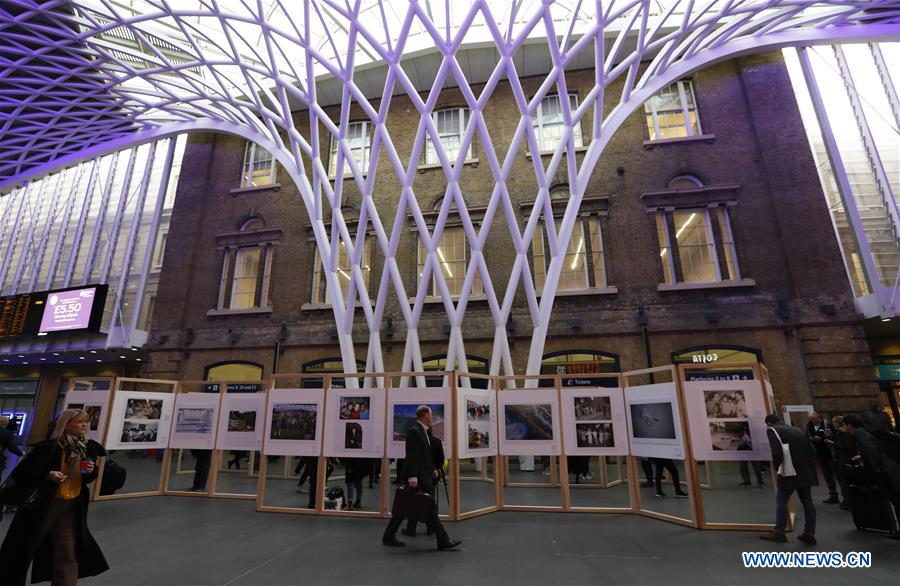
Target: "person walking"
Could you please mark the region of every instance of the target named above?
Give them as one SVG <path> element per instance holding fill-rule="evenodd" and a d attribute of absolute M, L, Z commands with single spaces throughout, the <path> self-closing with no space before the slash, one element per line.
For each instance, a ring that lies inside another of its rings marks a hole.
<path fill-rule="evenodd" d="M 406 435 L 406 451 L 403 477 L 409 490 L 417 490 L 426 494 L 434 494 L 435 483 L 439 472 L 435 469 L 427 430 L 431 425 L 433 416 L 431 408 L 426 405 L 420 405 L 416 411 L 417 423 L 411 426 Z M 428 530 L 437 536 L 437 550 L 445 550 L 457 547 L 462 542 L 450 538 L 438 517 L 436 506 L 431 511 L 426 523 Z M 404 519 L 401 515 L 393 515 L 382 536 L 382 544 L 389 546 L 403 546 L 406 544 L 396 538 L 396 533 Z"/>
<path fill-rule="evenodd" d="M 103 446 L 87 437 L 89 415 L 81 409 L 68 409 L 60 415 L 51 438 L 37 444 L 22 460 L 12 473 L 13 479 L 22 486 L 39 491 L 35 506 L 19 507 L 0 549 L 0 583 L 4 586 L 25 586 L 27 572 L 30 565 L 32 582 L 52 581 L 52 586 L 74 586 L 78 579 L 100 574 L 109 568 L 101 550 L 86 526 L 89 497 L 89 485 L 97 476 L 96 460 L 106 454 Z"/>
<path fill-rule="evenodd" d="M 764 540 L 782 543 L 788 542 L 785 533 L 788 513 L 787 504 L 792 494 L 796 491 L 804 509 L 804 531 L 796 538 L 807 545 L 816 545 L 815 531 L 816 527 L 816 513 L 811 494 L 811 487 L 818 484 L 813 454 L 806 436 L 802 431 L 786 424 L 775 415 L 768 415 L 765 419 L 773 464 L 777 470 L 776 515 L 774 531 L 758 536 Z"/>

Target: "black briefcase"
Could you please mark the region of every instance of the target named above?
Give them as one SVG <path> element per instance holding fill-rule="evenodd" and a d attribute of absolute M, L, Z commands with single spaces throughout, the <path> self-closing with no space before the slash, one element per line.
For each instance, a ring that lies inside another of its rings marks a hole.
<path fill-rule="evenodd" d="M 396 492 L 392 510 L 392 516 L 397 516 L 413 520 L 419 522 L 425 522 L 431 518 L 435 513 L 436 504 L 432 495 L 418 491 L 411 490 L 407 488 L 398 488 Z"/>

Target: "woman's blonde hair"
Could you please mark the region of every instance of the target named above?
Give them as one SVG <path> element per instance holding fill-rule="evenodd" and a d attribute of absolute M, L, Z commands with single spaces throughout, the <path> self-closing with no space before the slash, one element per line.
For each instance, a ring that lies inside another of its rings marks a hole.
<path fill-rule="evenodd" d="M 51 435 L 51 439 L 56 440 L 60 439 L 69 423 L 74 419 L 82 417 L 89 420 L 89 414 L 84 409 L 67 409 L 61 413 L 56 422 L 54 430 Z"/>

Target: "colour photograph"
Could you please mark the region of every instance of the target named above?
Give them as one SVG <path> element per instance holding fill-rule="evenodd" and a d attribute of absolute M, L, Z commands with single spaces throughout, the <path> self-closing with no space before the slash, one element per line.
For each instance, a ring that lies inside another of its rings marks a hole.
<path fill-rule="evenodd" d="M 611 409 L 611 402 L 609 397 L 576 397 L 574 399 L 575 416 L 576 420 L 612 420 Z"/>
<path fill-rule="evenodd" d="M 181 433 L 205 435 L 211 433 L 214 425 L 214 419 L 215 409 L 202 407 L 183 407 L 177 409 L 175 420 L 175 433 Z"/>
<path fill-rule="evenodd" d="M 406 437 L 406 433 L 413 424 L 416 424 L 416 410 L 422 403 L 394 403 L 393 408 L 393 441 L 404 441 Z M 434 404 L 427 404 L 432 410 L 433 418 L 431 428 L 432 435 L 444 442 L 444 428 L 445 424 L 444 409 L 444 404 L 440 403 Z"/>
<path fill-rule="evenodd" d="M 602 448 L 614 447 L 614 435 L 612 423 L 578 423 L 576 426 L 576 435 L 577 447 L 584 448 L 591 448 L 604 447 Z"/>
<path fill-rule="evenodd" d="M 515 441 L 553 440 L 552 411 L 552 405 L 547 403 L 539 404 L 508 404 L 504 406 L 504 410 L 506 422 L 505 434 L 506 440 Z"/>
<path fill-rule="evenodd" d="M 488 421 L 490 418 L 490 402 L 486 401 L 479 401 L 468 399 L 466 402 L 467 406 L 466 415 L 467 421 Z"/>
<path fill-rule="evenodd" d="M 341 420 L 368 420 L 370 415 L 370 397 L 341 397 L 339 414 Z"/>
<path fill-rule="evenodd" d="M 275 403 L 272 407 L 272 419 L 270 439 L 289 440 L 315 440 L 318 410 L 318 405 L 314 403 L 309 404 L 301 403 Z"/>
<path fill-rule="evenodd" d="M 637 439 L 664 439 L 673 440 L 677 439 L 672 403 L 667 402 L 630 404 L 633 437 Z"/>
<path fill-rule="evenodd" d="M 158 427 L 158 422 L 148 422 L 144 423 L 131 421 L 124 421 L 121 439 L 121 443 L 152 443 L 157 441 Z"/>
<path fill-rule="evenodd" d="M 488 448 L 490 445 L 490 424 L 487 422 L 470 422 L 468 425 L 468 449 L 479 449 Z"/>
<path fill-rule="evenodd" d="M 255 430 L 257 413 L 256 411 L 241 411 L 234 410 L 229 411 L 227 432 L 254 432 Z"/>
<path fill-rule="evenodd" d="M 361 425 L 357 423 L 347 423 L 345 429 L 345 438 L 344 449 L 354 449 L 361 450 L 363 446 L 363 429 Z"/>
<path fill-rule="evenodd" d="M 704 391 L 704 400 L 708 419 L 726 419 L 747 418 L 747 410 L 744 393 L 740 390 L 732 391 Z"/>
<path fill-rule="evenodd" d="M 89 405 L 83 409 L 88 413 L 89 421 L 89 427 L 90 431 L 97 431 L 99 427 L 100 423 L 100 419 L 102 411 L 102 406 L 98 405 Z"/>
<path fill-rule="evenodd" d="M 156 420 L 160 419 L 163 402 L 162 400 L 134 399 L 129 399 L 126 404 L 125 419 L 141 419 Z"/>
<path fill-rule="evenodd" d="M 749 430 L 749 425 L 745 422 L 710 422 L 709 426 L 713 450 L 720 451 L 752 450 L 752 443 Z"/>

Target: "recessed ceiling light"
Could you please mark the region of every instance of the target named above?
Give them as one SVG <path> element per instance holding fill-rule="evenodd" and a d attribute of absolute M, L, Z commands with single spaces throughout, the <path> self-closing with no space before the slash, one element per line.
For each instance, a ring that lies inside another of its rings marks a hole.
<path fill-rule="evenodd" d="M 64 364 L 64 361 L 63 360 L 59 360 L 58 363 L 60 364 Z"/>
<path fill-rule="evenodd" d="M 79 359 L 83 360 L 86 358 L 83 356 L 79 356 Z"/>
<path fill-rule="evenodd" d="M 93 354 L 97 354 L 97 351 L 95 350 L 90 350 L 90 353 Z"/>
<path fill-rule="evenodd" d="M 25 356 L 20 354 L 19 353 L 18 358 L 25 358 Z"/>
<path fill-rule="evenodd" d="M 28 365 L 30 363 L 26 361 L 23 362 L 24 365 Z"/>
<path fill-rule="evenodd" d="M 53 352 L 52 354 L 55 356 L 59 356 L 61 354 L 58 352 Z"/>
<path fill-rule="evenodd" d="M 44 357 L 41 357 L 40 359 L 41 361 L 45 361 L 48 360 Z"/>
<path fill-rule="evenodd" d="M 102 363 L 102 360 L 101 359 L 97 359 L 96 362 L 101 363 Z"/>
<path fill-rule="evenodd" d="M 135 347 L 131 347 L 131 350 L 134 351 L 138 351 L 138 348 Z"/>
<path fill-rule="evenodd" d="M 881 321 L 884 322 L 890 322 L 891 320 L 891 318 L 882 318 Z"/>
<path fill-rule="evenodd" d="M 136 358 L 136 361 L 142 361 L 142 359 L 140 358 Z"/>
<path fill-rule="evenodd" d="M 122 359 L 126 359 L 126 356 L 124 355 L 120 355 L 119 358 Z"/>
<path fill-rule="evenodd" d="M 5 362 L 9 362 L 9 359 L 4 358 L 3 361 Z"/>

